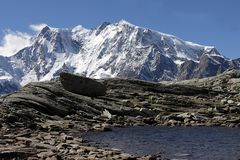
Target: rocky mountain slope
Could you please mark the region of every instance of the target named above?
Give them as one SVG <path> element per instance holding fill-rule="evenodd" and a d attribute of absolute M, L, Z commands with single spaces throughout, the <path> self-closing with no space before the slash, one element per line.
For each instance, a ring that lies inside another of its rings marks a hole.
<path fill-rule="evenodd" d="M 60 78 L 52 81 L 38 82 L 33 82 L 27 85 L 15 93 L 0 97 L 0 158 L 5 158 L 11 156 L 15 158 L 31 157 L 37 159 L 42 159 L 56 157 L 63 159 L 73 159 L 77 157 L 83 159 L 109 159 L 113 158 L 118 159 L 128 158 L 141 159 L 147 159 L 150 157 L 133 157 L 115 150 L 92 147 L 87 147 L 82 140 L 67 135 L 62 131 L 97 130 L 104 131 L 111 130 L 111 127 L 117 127 L 137 125 L 204 126 L 213 126 L 236 127 L 240 127 L 240 72 L 236 70 L 231 70 L 218 76 L 204 79 L 175 82 L 170 82 L 156 83 L 137 80 L 118 79 L 90 80 L 86 78 L 73 75 L 66 73 L 62 73 Z"/>
<path fill-rule="evenodd" d="M 208 46 L 204 46 L 182 40 L 174 36 L 155 31 L 134 25 L 122 20 L 116 23 L 104 23 L 98 27 L 93 29 L 88 29 L 78 26 L 68 29 L 63 29 L 53 28 L 46 26 L 37 36 L 32 38 L 32 45 L 21 50 L 13 56 L 9 57 L 0 57 L 0 84 L 5 83 L 6 88 L 1 87 L 0 93 L 8 92 L 34 81 L 42 81 L 54 79 L 59 76 L 60 72 L 65 71 L 93 78 L 105 78 L 109 77 L 134 78 L 151 81 L 172 80 L 182 80 L 186 79 L 207 77 L 216 75 L 230 68 L 240 68 L 240 59 L 230 60 L 226 58 L 218 52 L 216 48 Z"/>

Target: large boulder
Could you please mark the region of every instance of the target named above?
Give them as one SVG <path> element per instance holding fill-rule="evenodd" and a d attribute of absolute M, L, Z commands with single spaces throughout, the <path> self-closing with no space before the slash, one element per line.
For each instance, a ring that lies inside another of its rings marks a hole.
<path fill-rule="evenodd" d="M 87 96 L 91 97 L 102 96 L 106 94 L 106 89 L 105 85 L 92 79 L 80 76 L 75 75 L 68 73 L 62 72 L 60 75 L 60 80 L 65 90 L 78 94 Z"/>

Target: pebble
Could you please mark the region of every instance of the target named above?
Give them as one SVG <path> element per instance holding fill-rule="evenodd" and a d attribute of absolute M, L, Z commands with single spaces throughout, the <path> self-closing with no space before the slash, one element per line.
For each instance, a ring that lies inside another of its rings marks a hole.
<path fill-rule="evenodd" d="M 233 104 L 235 102 L 232 100 L 228 100 L 227 103 L 229 104 Z"/>

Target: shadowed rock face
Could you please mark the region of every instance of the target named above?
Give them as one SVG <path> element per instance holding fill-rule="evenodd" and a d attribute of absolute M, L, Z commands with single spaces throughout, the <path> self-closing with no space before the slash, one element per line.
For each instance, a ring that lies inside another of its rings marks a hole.
<path fill-rule="evenodd" d="M 4 81 L 0 83 L 0 95 L 8 94 L 9 93 L 19 90 L 21 87 L 19 84 L 14 81 Z"/>
<path fill-rule="evenodd" d="M 66 90 L 74 93 L 83 95 L 91 97 L 102 96 L 106 94 L 106 88 L 103 84 L 92 79 L 75 75 L 68 73 L 64 73 L 64 72 L 60 74 L 60 79 L 61 83 Z"/>

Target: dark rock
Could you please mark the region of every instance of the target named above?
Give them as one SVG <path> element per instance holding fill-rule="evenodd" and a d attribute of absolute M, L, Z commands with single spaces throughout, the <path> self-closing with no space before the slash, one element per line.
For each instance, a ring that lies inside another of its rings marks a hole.
<path fill-rule="evenodd" d="M 153 117 L 149 118 L 145 118 L 144 117 L 143 122 L 150 125 L 156 124 L 156 122 Z"/>
<path fill-rule="evenodd" d="M 68 73 L 63 72 L 63 73 L 60 74 L 60 80 L 63 86 L 66 90 L 74 93 L 83 95 L 92 97 L 101 96 L 105 95 L 106 93 L 106 88 L 102 83 L 98 82 L 95 80 L 88 78 L 80 76 L 75 75 Z"/>
<path fill-rule="evenodd" d="M 9 114 L 5 116 L 5 119 L 7 123 L 14 123 L 18 121 L 19 120 L 19 116 L 18 118 L 17 116 L 12 114 Z"/>
<path fill-rule="evenodd" d="M 229 107 L 229 111 L 232 113 L 240 113 L 240 107 Z"/>
<path fill-rule="evenodd" d="M 35 154 L 31 152 L 16 151 L 2 151 L 4 152 L 0 152 L 0 159 L 7 159 L 5 160 L 10 159 L 8 160 L 13 159 L 25 159 L 31 155 Z"/>

